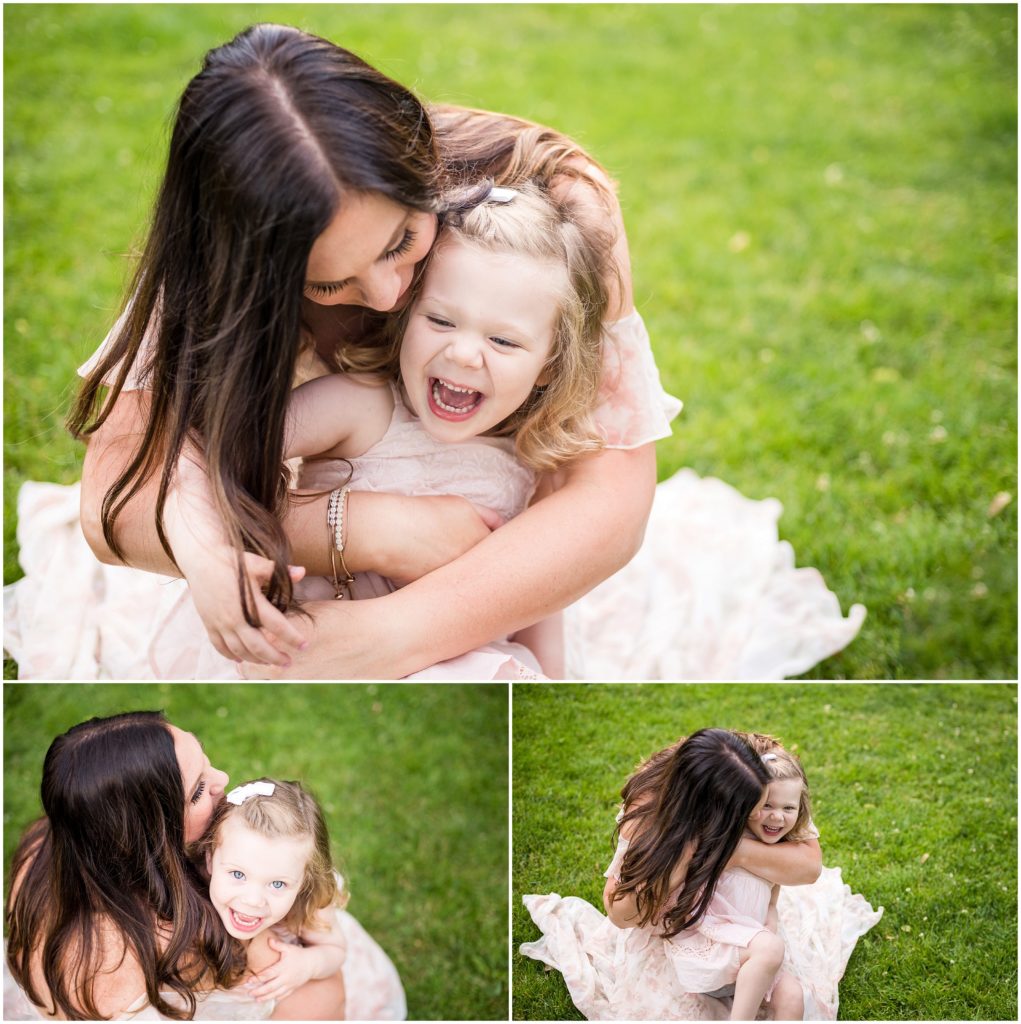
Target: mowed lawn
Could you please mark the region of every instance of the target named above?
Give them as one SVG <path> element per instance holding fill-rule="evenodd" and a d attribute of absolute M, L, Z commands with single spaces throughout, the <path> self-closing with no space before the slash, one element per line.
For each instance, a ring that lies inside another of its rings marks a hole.
<path fill-rule="evenodd" d="M 516 686 L 513 694 L 514 932 L 513 1005 L 517 1019 L 579 1019 L 559 974 L 516 952 L 517 944 L 540 936 L 519 898 L 525 893 L 556 893 L 581 897 L 599 908 L 622 784 L 640 760 L 682 736 L 708 726 L 775 734 L 802 758 L 811 789 L 814 820 L 820 831 L 825 865 L 841 867 L 844 882 L 886 913 L 858 943 L 840 987 L 841 1020 L 1017 1020 L 1017 687 L 999 684 L 669 684 Z"/>
<path fill-rule="evenodd" d="M 350 910 L 391 956 L 403 980 L 411 1019 L 507 1019 L 507 688 L 499 685 L 256 685 L 6 684 L 4 692 L 4 863 L 6 868 L 23 828 L 41 814 L 39 791 L 44 756 L 51 740 L 79 721 L 135 709 L 163 709 L 173 723 L 198 735 L 213 765 L 229 773 L 234 785 L 263 775 L 303 781 L 322 803 L 330 830 L 333 853 L 351 888 Z"/>
<path fill-rule="evenodd" d="M 426 5 L 9 5 L 5 10 L 5 581 L 19 577 L 15 532 L 17 487 L 28 478 L 71 482 L 79 477 L 82 451 L 61 428 L 79 366 L 113 322 L 159 176 L 175 100 L 205 52 L 255 20 L 282 20 L 313 30 L 353 49 L 429 99 L 508 111 L 554 125 L 577 138 L 618 178 L 631 243 L 636 300 L 649 326 L 664 383 L 687 404 L 659 455 L 661 477 L 683 466 L 726 480 L 756 499 L 774 495 L 786 508 L 779 527 L 802 565 L 817 565 L 844 606 L 862 601 L 870 613 L 858 640 L 809 674 L 821 678 L 1016 678 L 1017 11 L 1012 5 Z"/>

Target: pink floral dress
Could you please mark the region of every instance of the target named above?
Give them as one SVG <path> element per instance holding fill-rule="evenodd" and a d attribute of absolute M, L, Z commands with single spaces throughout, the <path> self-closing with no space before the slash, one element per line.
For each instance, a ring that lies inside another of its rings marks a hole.
<path fill-rule="evenodd" d="M 667 939 L 653 926 L 620 929 L 586 900 L 556 894 L 523 896 L 524 903 L 543 936 L 519 946 L 522 953 L 560 971 L 576 1007 L 590 1020 L 706 1020 L 729 1019 L 729 1002 L 719 994 L 736 980 L 740 951 L 764 928 L 772 884 L 742 869 L 731 869 L 722 874 L 706 914 L 695 926 Z M 835 1020 L 838 1003 L 838 984 L 857 941 L 883 915 L 841 881 L 840 868 L 827 868 L 813 885 L 782 887 L 778 901 L 779 933 L 787 949 L 783 970 L 799 980 L 805 996 L 805 1020 Z M 629 842 L 622 837 L 604 876 L 617 878 Z"/>

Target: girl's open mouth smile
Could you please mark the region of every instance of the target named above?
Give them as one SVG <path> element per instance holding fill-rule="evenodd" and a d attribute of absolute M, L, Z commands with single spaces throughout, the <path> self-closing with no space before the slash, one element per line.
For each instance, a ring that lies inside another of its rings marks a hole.
<path fill-rule="evenodd" d="M 232 908 L 229 908 L 229 911 L 232 925 L 238 930 L 244 932 L 248 932 L 255 931 L 262 923 L 263 917 L 251 917 L 241 914 Z"/>
<path fill-rule="evenodd" d="M 778 826 L 771 826 L 764 824 L 761 827 L 766 834 L 770 836 L 779 836 L 784 830 L 782 825 Z"/>
<path fill-rule="evenodd" d="M 438 418 L 454 422 L 460 422 L 468 419 L 477 411 L 484 399 L 482 393 L 462 386 L 456 385 L 439 378 L 429 378 L 429 410 Z"/>

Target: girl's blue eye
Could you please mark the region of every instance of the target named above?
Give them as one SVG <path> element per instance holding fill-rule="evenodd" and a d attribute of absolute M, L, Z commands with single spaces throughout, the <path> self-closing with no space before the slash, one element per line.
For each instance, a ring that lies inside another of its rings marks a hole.
<path fill-rule="evenodd" d="M 270 883 L 271 887 L 278 890 L 282 889 L 286 887 L 286 883 L 279 880 L 275 880 Z"/>
<path fill-rule="evenodd" d="M 229 872 L 230 876 L 238 880 L 244 880 L 245 876 L 243 872 L 236 869 Z"/>

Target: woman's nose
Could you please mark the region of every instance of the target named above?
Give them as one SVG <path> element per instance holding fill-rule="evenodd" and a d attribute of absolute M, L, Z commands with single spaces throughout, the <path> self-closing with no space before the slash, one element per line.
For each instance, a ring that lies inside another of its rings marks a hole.
<path fill-rule="evenodd" d="M 380 267 L 374 269 L 366 279 L 363 285 L 362 292 L 365 305 L 372 309 L 383 312 L 391 310 L 396 303 L 402 291 L 403 283 L 398 270 L 392 267 Z"/>
<path fill-rule="evenodd" d="M 216 769 L 211 769 L 210 789 L 211 795 L 220 795 L 224 790 L 229 780 L 229 776 L 225 773 Z"/>

